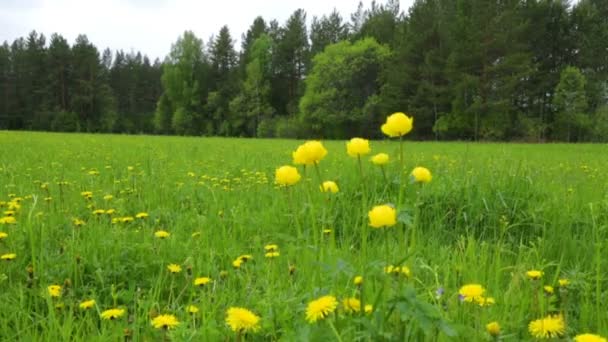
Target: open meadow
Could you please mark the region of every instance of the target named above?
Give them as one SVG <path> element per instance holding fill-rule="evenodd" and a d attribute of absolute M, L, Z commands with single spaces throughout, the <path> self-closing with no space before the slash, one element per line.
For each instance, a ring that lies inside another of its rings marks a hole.
<path fill-rule="evenodd" d="M 301 179 L 284 168 L 278 181 L 294 185 L 278 186 L 274 176 L 278 167 L 293 164 L 292 152 L 304 141 L 249 139 L 33 133 L 0 131 L 0 339 L 4 341 L 394 341 L 525 341 L 545 338 L 567 342 L 586 332 L 608 337 L 608 145 L 432 143 L 403 141 L 402 163 L 399 140 L 370 141 L 371 152 L 358 158 L 347 155 L 346 141 L 321 141 L 328 153 L 316 165 L 296 166 Z M 382 166 L 369 162 L 373 154 L 387 153 L 390 161 Z M 423 172 L 417 182 L 410 172 L 420 165 L 432 173 L 432 181 Z M 321 182 L 334 181 L 326 190 L 320 191 Z"/>

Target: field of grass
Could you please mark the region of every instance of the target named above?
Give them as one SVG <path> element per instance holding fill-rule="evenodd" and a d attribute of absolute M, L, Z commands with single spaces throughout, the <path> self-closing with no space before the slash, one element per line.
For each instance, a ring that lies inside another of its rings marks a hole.
<path fill-rule="evenodd" d="M 608 176 L 608 145 L 543 145 L 404 142 L 404 170 L 400 170 L 398 141 L 371 141 L 372 154 L 385 151 L 392 158 L 384 173 L 365 156 L 360 163 L 346 154 L 345 141 L 323 141 L 328 153 L 316 168 L 299 169 L 303 180 L 285 189 L 274 185 L 276 167 L 293 163 L 291 154 L 303 141 L 0 132 L 0 255 L 0 339 L 4 341 L 274 341 L 434 341 L 535 340 L 529 329 L 530 322 L 550 316 L 541 329 L 555 332 L 556 340 L 569 341 L 582 332 L 608 336 Z M 396 206 L 399 219 L 395 226 L 377 229 L 369 226 L 368 211 L 381 203 Z M 237 318 L 244 329 L 233 331 L 226 321 L 228 308 L 246 308 L 261 319 L 244 314 Z M 425 184 L 411 183 L 409 174 L 415 166 L 424 166 L 432 172 L 433 180 Z M 327 307 L 312 324 L 306 315 L 309 303 L 323 296 Z M 156 328 L 152 320 L 163 314 L 173 315 L 179 323 L 172 329 Z M 320 181 L 336 181 L 339 193 L 319 192 Z M 481 285 L 485 291 L 473 297 L 463 296 L 471 284 Z M 113 319 L 103 319 L 102 312 L 114 308 L 125 311 Z M 485 326 L 492 321 L 500 324 L 499 336 L 492 336 Z M 565 330 L 545 326 L 558 320 L 564 323 Z M 266 255 L 268 244 L 276 244 L 277 254 Z M 210 277 L 206 285 L 193 284 L 198 277 Z M 540 279 L 531 279 L 526 272 L 540 270 Z M 386 273 L 388 266 L 401 267 L 398 272 Z"/>

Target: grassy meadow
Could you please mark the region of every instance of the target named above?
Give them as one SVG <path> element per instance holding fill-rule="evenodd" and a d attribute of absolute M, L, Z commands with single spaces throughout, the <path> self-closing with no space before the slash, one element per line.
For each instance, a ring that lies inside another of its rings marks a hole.
<path fill-rule="evenodd" d="M 329 154 L 314 168 L 299 168 L 302 180 L 289 188 L 275 186 L 275 168 L 292 164 L 292 153 L 303 141 L 7 132 L 0 132 L 0 295 L 0 341 L 490 341 L 494 340 L 527 341 L 540 337 L 529 323 L 542 318 L 560 319 L 563 328 L 540 327 L 554 341 L 571 341 L 577 334 L 592 333 L 608 337 L 608 176 L 608 145 L 548 145 L 403 142 L 404 170 L 400 170 L 399 141 L 370 141 L 372 153 L 358 160 L 347 155 L 344 141 L 322 141 Z M 391 204 L 398 210 L 398 223 L 379 229 L 369 226 L 368 211 L 380 204 Z M 424 166 L 432 172 L 432 182 L 422 184 L 412 182 L 409 174 L 415 166 Z M 369 161 L 372 154 L 386 152 L 391 160 L 383 169 Z M 251 311 L 235 318 L 241 323 L 226 322 L 228 309 L 237 307 Z M 324 297 L 317 319 L 311 323 L 309 303 Z M 340 189 L 337 193 L 320 192 L 319 183 L 334 180 Z M 469 298 L 467 292 L 479 285 L 482 291 Z M 153 319 L 173 314 L 165 324 Z"/>

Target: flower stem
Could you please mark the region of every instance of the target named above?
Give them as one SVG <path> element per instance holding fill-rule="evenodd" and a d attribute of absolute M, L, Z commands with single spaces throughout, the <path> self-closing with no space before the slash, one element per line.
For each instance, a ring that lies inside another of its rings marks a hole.
<path fill-rule="evenodd" d="M 335 327 L 335 326 L 331 320 L 329 319 L 328 318 L 327 322 L 335 336 L 337 341 L 342 342 L 342 339 L 339 333 Z"/>

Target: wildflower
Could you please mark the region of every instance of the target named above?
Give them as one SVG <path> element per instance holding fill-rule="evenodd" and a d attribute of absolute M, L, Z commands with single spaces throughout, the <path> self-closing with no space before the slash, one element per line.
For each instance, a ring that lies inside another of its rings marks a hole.
<path fill-rule="evenodd" d="M 607 339 L 599 335 L 587 333 L 583 334 L 579 334 L 574 337 L 574 342 L 607 342 Z"/>
<path fill-rule="evenodd" d="M 498 337 L 500 334 L 500 326 L 498 322 L 494 321 L 489 323 L 486 325 L 486 330 L 488 333 L 489 334 L 494 337 Z"/>
<path fill-rule="evenodd" d="M 199 312 L 199 308 L 198 307 L 193 305 L 189 305 L 186 310 L 188 313 L 193 315 Z"/>
<path fill-rule="evenodd" d="M 300 181 L 301 177 L 298 171 L 295 167 L 289 166 L 282 166 L 275 170 L 275 183 L 279 185 L 286 186 L 293 185 Z"/>
<path fill-rule="evenodd" d="M 235 259 L 232 263 L 232 265 L 235 269 L 239 269 L 243 263 L 243 260 L 239 259 Z"/>
<path fill-rule="evenodd" d="M 292 154 L 293 159 L 293 163 L 297 165 L 310 165 L 317 164 L 321 160 L 327 155 L 327 151 L 324 147 L 320 141 L 308 141 L 298 147 Z"/>
<path fill-rule="evenodd" d="M 191 234 L 192 239 L 193 238 L 196 238 L 200 236 L 201 234 L 201 232 L 195 232 Z"/>
<path fill-rule="evenodd" d="M 194 285 L 197 286 L 201 287 L 206 285 L 212 282 L 212 279 L 208 277 L 197 277 L 194 281 Z"/>
<path fill-rule="evenodd" d="M 368 212 L 369 222 L 370 226 L 377 228 L 388 227 L 396 225 L 396 209 L 389 205 L 380 205 L 372 208 L 372 210 Z"/>
<path fill-rule="evenodd" d="M 371 162 L 376 165 L 381 166 L 386 164 L 389 162 L 389 158 L 388 154 L 384 153 L 378 153 L 371 158 Z"/>
<path fill-rule="evenodd" d="M 526 272 L 526 275 L 529 279 L 533 280 L 537 280 L 539 279 L 543 276 L 543 272 L 538 270 L 531 270 Z"/>
<path fill-rule="evenodd" d="M 487 306 L 489 306 L 495 304 L 495 299 L 492 297 L 485 297 L 481 296 L 474 300 L 478 303 L 478 305 L 482 307 Z"/>
<path fill-rule="evenodd" d="M 8 216 L 0 218 L 0 224 L 4 225 L 11 224 L 15 224 L 17 222 L 15 218 L 12 216 Z"/>
<path fill-rule="evenodd" d="M 129 223 L 134 221 L 134 218 L 130 216 L 126 216 L 128 217 L 122 217 L 118 220 L 122 223 Z"/>
<path fill-rule="evenodd" d="M 9 254 L 4 254 L 0 256 L 0 260 L 11 261 L 15 259 L 16 258 L 16 254 L 14 253 L 7 253 Z"/>
<path fill-rule="evenodd" d="M 314 323 L 325 318 L 336 310 L 338 304 L 337 300 L 334 296 L 328 295 L 319 298 L 308 303 L 306 311 L 306 320 L 310 323 Z"/>
<path fill-rule="evenodd" d="M 386 274 L 401 275 L 401 274 L 409 278 L 411 276 L 411 272 L 409 268 L 406 266 L 397 266 L 389 265 L 384 268 L 384 271 Z"/>
<path fill-rule="evenodd" d="M 97 176 L 99 175 L 99 171 L 95 170 L 90 170 L 89 172 L 88 170 L 88 175 Z"/>
<path fill-rule="evenodd" d="M 113 199 L 113 195 L 109 194 L 106 195 L 102 198 L 106 201 L 109 201 Z"/>
<path fill-rule="evenodd" d="M 167 267 L 170 273 L 176 274 L 181 272 L 182 270 L 181 266 L 177 264 L 169 264 Z"/>
<path fill-rule="evenodd" d="M 95 215 L 99 216 L 105 214 L 105 210 L 101 209 L 96 209 L 98 210 L 94 210 L 93 213 Z"/>
<path fill-rule="evenodd" d="M 113 320 L 119 318 L 123 316 L 126 310 L 122 309 L 114 308 L 115 309 L 110 309 L 106 310 L 101 313 L 101 318 L 107 320 Z"/>
<path fill-rule="evenodd" d="M 265 253 L 265 257 L 270 259 L 278 257 L 281 254 L 277 251 L 273 252 L 269 252 Z"/>
<path fill-rule="evenodd" d="M 278 245 L 274 244 L 269 244 L 263 247 L 266 252 L 274 252 L 279 250 Z"/>
<path fill-rule="evenodd" d="M 115 209 L 109 209 L 107 210 L 106 210 L 105 214 L 108 215 L 112 215 L 117 212 L 116 211 Z"/>
<path fill-rule="evenodd" d="M 400 137 L 410 132 L 413 126 L 413 119 L 404 114 L 405 113 L 397 112 L 387 117 L 386 122 L 380 127 L 383 133 L 390 137 Z"/>
<path fill-rule="evenodd" d="M 342 305 L 343 308 L 345 313 L 349 314 L 354 313 L 359 313 L 361 310 L 361 303 L 359 299 L 352 297 L 351 298 L 347 298 L 343 300 Z M 373 309 L 373 306 L 368 304 L 364 306 L 364 309 L 365 313 L 371 313 Z"/>
<path fill-rule="evenodd" d="M 471 302 L 476 301 L 476 302 L 483 298 L 482 295 L 484 294 L 485 290 L 482 285 L 478 284 L 469 284 L 462 286 L 459 290 L 459 294 L 462 300 L 466 302 Z"/>
<path fill-rule="evenodd" d="M 141 212 L 137 214 L 136 213 L 136 218 L 140 219 L 144 219 L 149 217 L 149 214 L 145 212 Z"/>
<path fill-rule="evenodd" d="M 62 287 L 59 285 L 51 285 L 47 287 L 48 294 L 52 297 L 57 298 L 61 296 L 62 291 Z"/>
<path fill-rule="evenodd" d="M 166 314 L 164 315 L 160 315 L 156 317 L 152 320 L 152 325 L 157 329 L 171 329 L 175 327 L 180 324 L 176 317 L 174 315 Z"/>
<path fill-rule="evenodd" d="M 339 192 L 339 188 L 335 182 L 331 181 L 324 181 L 320 187 L 321 192 L 328 192 L 335 193 Z"/>
<path fill-rule="evenodd" d="M 166 231 L 162 230 L 161 230 L 154 232 L 155 237 L 162 239 L 164 239 L 170 236 L 170 233 Z"/>
<path fill-rule="evenodd" d="M 563 278 L 558 280 L 558 283 L 560 287 L 567 287 L 570 283 L 569 279 L 568 279 Z"/>
<path fill-rule="evenodd" d="M 14 210 L 6 210 L 8 211 L 4 211 L 4 215 L 8 217 L 14 217 L 16 213 Z"/>
<path fill-rule="evenodd" d="M 553 286 L 547 286 L 549 285 L 543 287 L 543 289 L 544 293 L 548 296 L 549 296 L 554 294 L 554 290 Z"/>
<path fill-rule="evenodd" d="M 45 197 L 44 200 L 45 202 L 49 202 L 52 201 L 53 198 L 51 197 Z"/>
<path fill-rule="evenodd" d="M 411 173 L 411 176 L 414 182 L 421 183 L 428 183 L 432 180 L 432 176 L 430 171 L 426 168 L 422 167 L 415 167 Z"/>
<path fill-rule="evenodd" d="M 550 316 L 530 322 L 528 329 L 532 336 L 538 339 L 547 339 L 559 337 L 563 336 L 565 332 L 565 323 L 561 315 Z"/>
<path fill-rule="evenodd" d="M 72 221 L 72 222 L 76 227 L 80 227 L 86 224 L 85 221 L 77 218 L 73 218 Z"/>
<path fill-rule="evenodd" d="M 2 240 L 8 237 L 8 234 L 5 232 L 0 232 L 0 240 Z"/>
<path fill-rule="evenodd" d="M 92 199 L 93 195 L 93 192 L 89 191 L 83 191 L 85 192 L 81 192 L 81 196 L 88 200 Z"/>
<path fill-rule="evenodd" d="M 240 333 L 255 332 L 260 329 L 260 317 L 256 315 L 248 309 L 237 307 L 232 307 L 227 310 L 225 322 L 234 332 Z"/>
<path fill-rule="evenodd" d="M 346 144 L 347 150 L 347 154 L 352 157 L 360 157 L 364 155 L 369 154 L 371 150 L 369 145 L 369 141 L 365 139 L 359 138 L 353 138 L 348 142 Z"/>
<path fill-rule="evenodd" d="M 363 277 L 361 276 L 355 276 L 353 281 L 354 285 L 359 286 L 363 285 Z"/>
<path fill-rule="evenodd" d="M 93 307 L 96 303 L 96 301 L 92 299 L 91 300 L 87 300 L 82 302 L 79 304 L 79 308 L 83 310 L 86 310 Z"/>
<path fill-rule="evenodd" d="M 329 235 L 333 232 L 332 231 L 331 229 L 323 229 L 323 231 L 322 231 L 324 235 Z"/>

